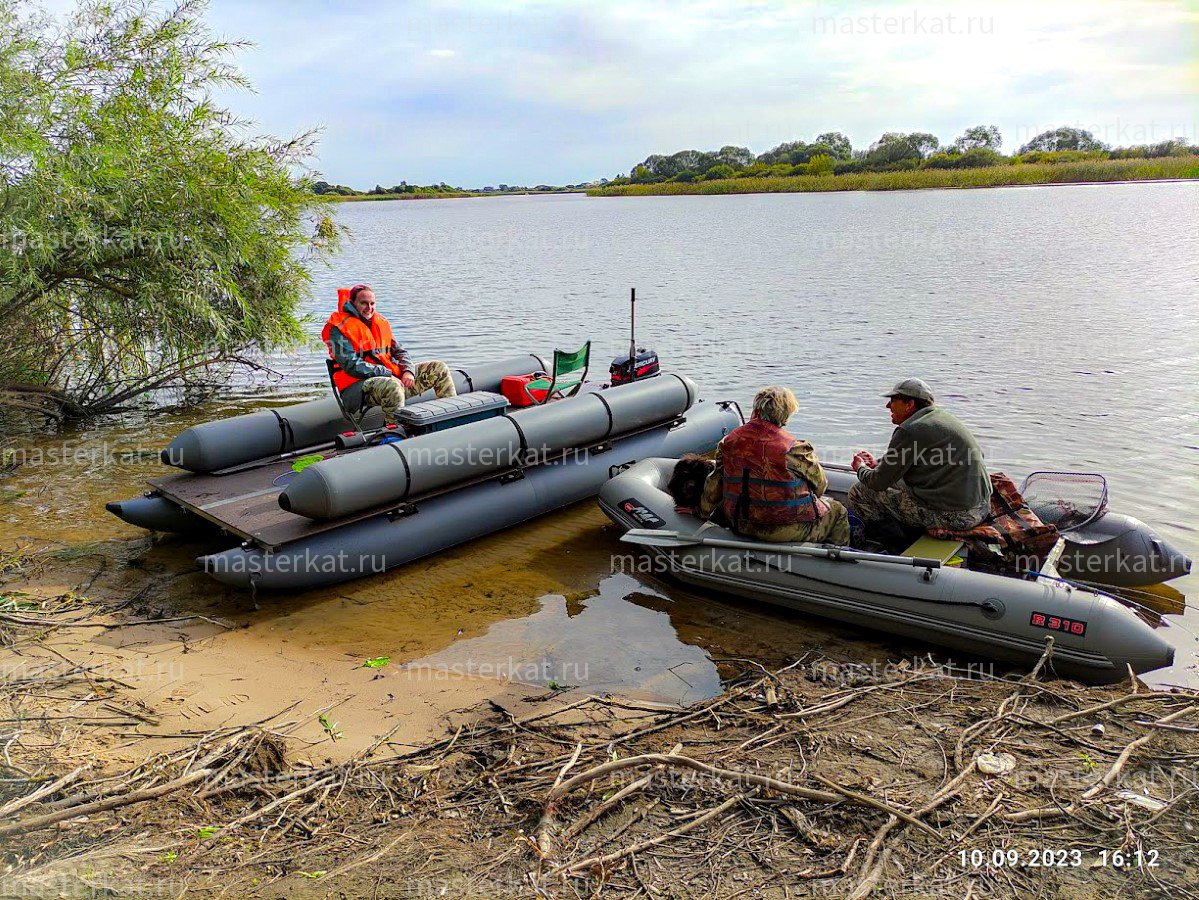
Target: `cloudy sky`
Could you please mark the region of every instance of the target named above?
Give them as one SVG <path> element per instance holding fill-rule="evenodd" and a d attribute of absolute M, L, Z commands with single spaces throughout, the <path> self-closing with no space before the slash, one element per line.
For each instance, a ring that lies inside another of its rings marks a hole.
<path fill-rule="evenodd" d="M 270 133 L 284 135 L 322 125 L 319 167 L 325 179 L 364 188 L 401 181 L 466 185 L 572 183 L 623 173 L 650 153 L 746 144 L 757 154 L 778 143 L 839 129 L 861 147 L 889 130 L 927 130 L 948 142 L 970 124 L 997 124 L 1010 151 L 1039 131 L 1062 124 L 1080 125 L 1117 146 L 1180 136 L 1199 141 L 1199 5 L 1191 0 L 1087 0 L 1080 2 L 905 3 L 801 2 L 734 2 L 448 3 L 315 0 L 212 0 L 207 20 L 218 34 L 255 43 L 237 57 L 257 92 L 221 98 Z"/>

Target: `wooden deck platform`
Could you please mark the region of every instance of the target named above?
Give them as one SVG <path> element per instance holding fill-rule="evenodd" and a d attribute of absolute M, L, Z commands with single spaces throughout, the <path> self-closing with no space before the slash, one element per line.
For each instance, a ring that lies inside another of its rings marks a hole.
<path fill-rule="evenodd" d="M 279 506 L 278 497 L 287 484 L 275 484 L 276 479 L 291 472 L 292 458 L 221 474 L 180 473 L 149 480 L 149 485 L 167 498 L 224 529 L 269 551 L 350 523 L 391 511 L 402 505 L 393 501 L 353 515 L 331 520 L 317 521 L 286 511 Z M 327 459 L 339 454 L 330 449 L 322 455 Z"/>

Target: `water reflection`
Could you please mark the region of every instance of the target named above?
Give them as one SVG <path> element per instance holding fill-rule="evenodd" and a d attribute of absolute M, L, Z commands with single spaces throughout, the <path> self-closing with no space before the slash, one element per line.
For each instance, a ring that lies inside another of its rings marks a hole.
<path fill-rule="evenodd" d="M 629 576 L 617 574 L 601 580 L 596 594 L 584 597 L 555 594 L 542 597 L 540 610 L 529 617 L 497 623 L 483 636 L 458 642 L 445 650 L 408 664 L 407 668 L 516 681 L 554 687 L 578 687 L 594 692 L 631 690 L 673 703 L 687 704 L 716 695 L 722 686 L 716 665 L 702 648 L 681 641 L 666 611 L 634 602 L 638 598 L 670 599 Z"/>

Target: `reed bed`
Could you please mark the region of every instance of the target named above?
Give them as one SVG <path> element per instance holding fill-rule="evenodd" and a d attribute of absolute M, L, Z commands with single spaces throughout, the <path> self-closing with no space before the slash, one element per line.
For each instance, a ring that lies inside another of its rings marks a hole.
<path fill-rule="evenodd" d="M 823 176 L 797 176 L 725 179 L 687 183 L 634 184 L 588 189 L 588 196 L 627 196 L 881 190 L 911 190 L 941 188 L 980 188 L 1023 185 L 1186 179 L 1199 179 L 1199 155 L 1150 159 L 1089 160 L 1063 163 L 1028 163 L 968 169 L 926 169 L 896 172 L 864 173 Z"/>

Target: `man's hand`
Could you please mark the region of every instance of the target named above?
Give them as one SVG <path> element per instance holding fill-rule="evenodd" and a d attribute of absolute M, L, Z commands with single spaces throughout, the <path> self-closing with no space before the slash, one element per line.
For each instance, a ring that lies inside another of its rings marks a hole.
<path fill-rule="evenodd" d="M 405 371 L 400 377 L 400 379 L 405 388 L 410 389 L 414 388 L 416 383 L 412 373 Z"/>
<path fill-rule="evenodd" d="M 851 467 L 856 473 L 859 468 L 864 466 L 871 469 L 876 468 L 877 462 L 868 451 L 861 450 L 854 455 L 851 463 Z"/>

